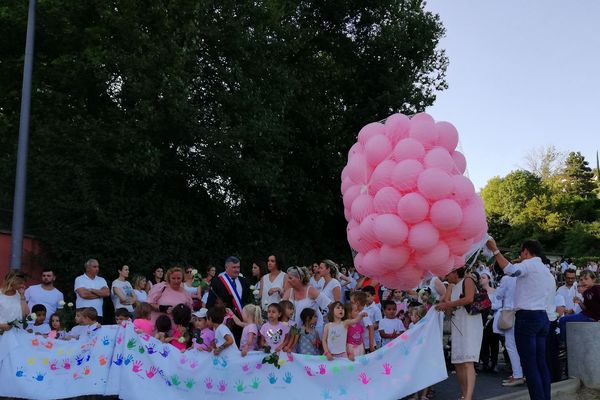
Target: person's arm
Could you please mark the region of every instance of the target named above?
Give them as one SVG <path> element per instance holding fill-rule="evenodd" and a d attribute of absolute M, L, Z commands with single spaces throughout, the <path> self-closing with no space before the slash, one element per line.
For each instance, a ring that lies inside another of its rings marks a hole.
<path fill-rule="evenodd" d="M 108 287 L 106 286 L 105 286 L 100 289 L 90 289 L 91 292 L 95 294 L 100 298 L 108 297 L 110 295 L 110 291 Z"/>
<path fill-rule="evenodd" d="M 233 344 L 234 342 L 232 335 L 228 334 L 227 333 L 224 337 L 225 343 L 218 347 L 214 349 L 214 355 L 218 355 L 219 354 L 224 350 Z"/>
<path fill-rule="evenodd" d="M 291 296 L 291 292 L 293 289 L 289 285 L 286 279 L 284 286 L 282 298 L 282 300 L 289 300 Z"/>
<path fill-rule="evenodd" d="M 338 276 L 341 286 L 345 286 L 351 283 L 351 279 L 345 275 L 344 275 L 340 273 Z"/>
<path fill-rule="evenodd" d="M 446 293 L 446 287 L 440 279 L 435 279 L 434 282 L 434 286 L 437 292 L 440 293 L 441 298 L 444 298 Z M 438 299 L 438 301 L 441 301 L 441 299 Z"/>
<path fill-rule="evenodd" d="M 117 287 L 113 285 L 112 289 L 114 293 L 119 299 L 119 300 L 122 305 L 126 305 L 130 304 L 128 298 L 120 287 Z"/>
<path fill-rule="evenodd" d="M 94 293 L 93 289 L 89 289 L 81 287 L 75 290 L 75 291 L 79 296 L 80 297 L 87 300 L 97 299 L 100 297 Z"/>
<path fill-rule="evenodd" d="M 341 287 L 339 286 L 337 286 L 333 288 L 332 292 L 334 299 L 334 301 L 341 301 Z"/>
<path fill-rule="evenodd" d="M 323 345 L 324 353 L 324 354 L 330 362 L 331 361 L 333 360 L 333 356 L 329 350 L 327 342 L 329 328 L 329 324 L 326 324 L 324 328 L 322 344 Z"/>
<path fill-rule="evenodd" d="M 24 294 L 25 290 L 23 289 L 19 289 L 18 292 L 20 296 L 20 305 L 21 309 L 22 317 L 26 317 L 29 313 L 30 312 L 29 307 Z"/>
<path fill-rule="evenodd" d="M 229 308 L 226 308 L 226 311 L 229 316 L 231 316 L 236 325 L 240 327 L 244 327 L 248 325 L 248 324 L 239 319 L 235 313 Z"/>
<path fill-rule="evenodd" d="M 360 322 L 362 319 L 368 316 L 368 313 L 364 312 L 359 313 L 356 318 L 351 319 L 347 319 L 343 321 L 344 325 L 347 326 L 353 325 Z"/>
<path fill-rule="evenodd" d="M 246 344 L 242 347 L 241 352 L 241 356 L 244 357 L 247 355 L 248 351 L 249 343 L 253 343 L 254 337 L 255 337 L 255 333 L 253 332 L 249 332 Z"/>
<path fill-rule="evenodd" d="M 375 329 L 374 325 L 370 325 L 368 326 L 369 344 L 369 350 L 370 352 L 374 352 L 375 349 L 374 344 L 375 346 L 374 335 Z"/>

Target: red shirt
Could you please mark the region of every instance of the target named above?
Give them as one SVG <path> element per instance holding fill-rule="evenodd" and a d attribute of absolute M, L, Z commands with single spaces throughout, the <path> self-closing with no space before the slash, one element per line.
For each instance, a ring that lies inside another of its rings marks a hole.
<path fill-rule="evenodd" d="M 583 293 L 584 303 L 584 307 L 586 309 L 581 312 L 587 316 L 596 320 L 596 321 L 600 320 L 600 285 L 594 285 Z"/>

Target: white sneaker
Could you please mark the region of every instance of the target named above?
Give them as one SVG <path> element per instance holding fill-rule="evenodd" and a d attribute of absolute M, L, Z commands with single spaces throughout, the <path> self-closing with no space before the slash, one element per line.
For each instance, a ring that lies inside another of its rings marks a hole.
<path fill-rule="evenodd" d="M 525 382 L 524 378 L 514 378 L 512 379 L 502 383 L 502 386 L 507 387 L 512 387 L 516 386 L 523 385 Z"/>

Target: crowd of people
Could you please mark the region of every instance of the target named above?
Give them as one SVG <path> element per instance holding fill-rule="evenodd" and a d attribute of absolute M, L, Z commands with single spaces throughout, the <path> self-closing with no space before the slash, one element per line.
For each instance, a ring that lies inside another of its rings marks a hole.
<path fill-rule="evenodd" d="M 487 244 L 495 259 L 488 267 L 481 261 L 476 267 L 456 269 L 444 277 L 426 278 L 418 288 L 403 291 L 386 288 L 371 278 L 360 276 L 353 267 L 345 267 L 327 259 L 307 267 L 292 266 L 286 269 L 281 256 L 271 255 L 264 261 L 254 261 L 246 278 L 240 272 L 240 259 L 228 257 L 220 274 L 214 266 L 207 267 L 204 278 L 191 266 L 155 267 L 148 278 L 137 274 L 129 282 L 130 268 L 127 264 L 117 268 L 118 277 L 110 285 L 98 274 L 100 265 L 97 259 L 86 260 L 83 274 L 76 278 L 74 285 L 75 303 L 73 321 L 64 321 L 70 304 L 65 304 L 63 293 L 53 286 L 57 275 L 49 268 L 42 272 L 40 284 L 25 288 L 26 277 L 17 272 L 9 272 L 3 283 L 0 295 L 0 332 L 8 330 L 34 312 L 27 328 L 31 333 L 67 340 L 79 338 L 112 321 L 103 319 L 103 304 L 109 297 L 115 310 L 115 323 L 131 322 L 138 333 L 148 334 L 183 351 L 193 349 L 218 354 L 232 345 L 243 357 L 250 351 L 291 352 L 324 356 L 329 360 L 340 358 L 354 359 L 358 356 L 373 352 L 415 325 L 431 307 L 446 313 L 450 328 L 450 361 L 460 385 L 461 398 L 472 399 L 477 372 L 497 373 L 500 348 L 504 348 L 504 358 L 513 372 L 502 384 L 506 387 L 527 384 L 532 399 L 550 399 L 550 382 L 561 378 L 558 356 L 566 341 L 567 323 L 573 321 L 598 321 L 600 317 L 600 286 L 595 285 L 596 273 L 589 268 L 578 272 L 571 265 L 550 267 L 538 241 L 525 241 L 517 260 L 509 261 L 501 254 L 492 238 Z M 428 387 L 410 398 L 422 400 L 435 396 L 435 391 Z M 557 280 L 553 273 L 564 279 L 564 285 L 556 289 Z"/>

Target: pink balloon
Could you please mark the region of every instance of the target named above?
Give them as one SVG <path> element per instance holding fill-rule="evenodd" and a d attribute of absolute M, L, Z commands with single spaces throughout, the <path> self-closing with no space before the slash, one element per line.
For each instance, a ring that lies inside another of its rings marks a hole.
<path fill-rule="evenodd" d="M 461 152 L 455 150 L 452 154 L 452 158 L 456 167 L 456 171 L 460 174 L 463 175 L 466 170 L 466 164 L 467 166 L 466 160 L 464 156 Z"/>
<path fill-rule="evenodd" d="M 352 219 L 351 213 L 349 209 L 345 208 L 347 209 L 344 209 L 344 216 L 347 222 L 350 222 Z"/>
<path fill-rule="evenodd" d="M 429 203 L 425 198 L 418 193 L 409 193 L 402 197 L 398 203 L 397 211 L 399 216 L 407 223 L 412 224 L 418 223 L 424 220 L 427 216 L 429 212 Z"/>
<path fill-rule="evenodd" d="M 430 148 L 434 146 L 438 139 L 438 134 L 436 131 L 434 123 L 425 119 L 421 119 L 417 120 L 413 117 L 409 130 L 409 137 L 415 139 L 419 141 L 423 144 L 425 148 Z"/>
<path fill-rule="evenodd" d="M 360 224 L 356 221 L 354 220 L 350 220 L 347 226 L 347 232 L 351 230 L 351 229 L 358 228 Z"/>
<path fill-rule="evenodd" d="M 417 160 L 422 158 L 425 154 L 425 149 L 422 143 L 417 140 L 413 138 L 406 138 L 400 140 L 395 146 L 392 152 L 392 159 L 396 161 L 401 161 L 407 159 L 413 159 Z"/>
<path fill-rule="evenodd" d="M 457 230 L 458 236 L 465 239 L 475 238 L 480 232 L 487 229 L 487 225 L 485 213 L 482 207 L 477 204 L 472 204 L 463 208 L 463 219 Z"/>
<path fill-rule="evenodd" d="M 374 122 L 366 125 L 362 128 L 358 135 L 358 142 L 364 146 L 370 138 L 377 135 L 381 135 L 385 134 L 384 125 L 378 122 Z"/>
<path fill-rule="evenodd" d="M 439 231 L 428 221 L 424 221 L 415 225 L 410 229 L 408 237 L 408 245 L 414 250 L 420 252 L 427 252 L 433 249 L 439 241 Z"/>
<path fill-rule="evenodd" d="M 357 142 L 351 147 L 348 153 L 348 160 L 352 159 L 355 155 L 360 154 L 364 154 L 364 146 L 360 143 Z"/>
<path fill-rule="evenodd" d="M 404 246 L 398 246 L 394 247 L 386 244 L 383 244 L 380 250 L 380 258 L 381 264 L 383 271 L 394 271 L 404 266 L 409 259 L 410 255 L 410 249 Z"/>
<path fill-rule="evenodd" d="M 449 199 L 444 199 L 437 201 L 431 206 L 430 213 L 430 218 L 433 225 L 440 230 L 452 230 L 458 227 L 462 221 L 462 210 L 460 206 L 456 201 Z"/>
<path fill-rule="evenodd" d="M 406 159 L 397 163 L 391 174 L 391 181 L 395 187 L 404 192 L 411 191 L 417 187 L 417 181 L 419 176 L 424 170 L 423 165 L 419 161 L 411 159 Z"/>
<path fill-rule="evenodd" d="M 454 266 L 454 257 L 453 255 L 449 255 L 448 259 L 442 263 L 440 264 L 434 265 L 430 265 L 428 269 L 431 273 L 437 276 L 442 276 L 442 277 L 446 276 L 449 272 L 451 272 Z"/>
<path fill-rule="evenodd" d="M 469 239 L 463 239 L 459 237 L 456 233 L 450 235 L 443 238 L 444 242 L 448 245 L 451 253 L 455 255 L 464 255 L 469 249 L 473 242 Z"/>
<path fill-rule="evenodd" d="M 387 157 L 392 151 L 392 146 L 388 138 L 385 135 L 381 134 L 380 135 L 376 135 L 369 138 L 365 145 L 365 154 L 370 165 L 375 167 Z"/>
<path fill-rule="evenodd" d="M 451 123 L 444 121 L 440 121 L 435 124 L 435 128 L 438 134 L 438 145 L 439 145 L 445 148 L 450 152 L 454 151 L 458 143 L 459 139 L 458 133 L 456 128 Z"/>
<path fill-rule="evenodd" d="M 461 175 L 453 175 L 451 177 L 453 184 L 453 189 L 451 197 L 458 202 L 462 202 L 474 196 L 475 194 L 475 190 L 474 186 L 468 177 Z"/>
<path fill-rule="evenodd" d="M 367 194 L 360 194 L 353 202 L 351 208 L 351 214 L 353 219 L 360 223 L 367 216 L 374 213 L 373 202 L 372 197 Z"/>
<path fill-rule="evenodd" d="M 353 158 L 349 160 L 347 165 L 349 178 L 356 183 L 366 184 L 368 180 L 369 174 L 369 167 L 367 161 L 366 156 L 362 154 L 356 154 Z"/>
<path fill-rule="evenodd" d="M 434 123 L 434 118 L 430 115 L 424 112 L 420 112 L 412 116 L 411 121 L 421 121 L 430 123 Z"/>
<path fill-rule="evenodd" d="M 355 183 L 348 177 L 344 179 L 343 178 L 342 183 L 340 188 L 342 193 L 342 194 L 350 187 L 355 185 Z"/>
<path fill-rule="evenodd" d="M 394 169 L 396 162 L 389 160 L 385 160 L 378 165 L 374 170 L 371 176 L 368 187 L 369 191 L 369 194 L 374 195 L 383 188 L 392 186 L 391 174 Z"/>
<path fill-rule="evenodd" d="M 361 186 L 359 185 L 355 185 L 350 187 L 344 192 L 343 196 L 343 200 L 344 208 L 348 210 L 352 210 L 351 209 L 352 204 L 356 198 L 360 195 L 361 190 Z"/>
<path fill-rule="evenodd" d="M 404 138 L 408 137 L 408 132 L 410 125 L 410 120 L 407 116 L 399 113 L 390 116 L 386 119 L 385 126 L 385 132 L 386 136 L 390 139 L 390 142 L 394 145 L 400 140 Z"/>
<path fill-rule="evenodd" d="M 341 176 L 342 181 L 347 178 L 349 178 L 349 175 L 347 166 L 346 166 L 342 169 Z"/>
<path fill-rule="evenodd" d="M 465 265 L 466 261 L 464 256 L 454 256 L 454 267 L 457 268 L 462 267 Z"/>
<path fill-rule="evenodd" d="M 425 168 L 438 168 L 448 173 L 452 173 L 455 172 L 456 168 L 454 159 L 446 149 L 442 147 L 434 147 L 426 153 L 424 159 L 424 163 Z"/>
<path fill-rule="evenodd" d="M 405 265 L 405 266 L 396 271 L 392 274 L 386 275 L 384 279 L 381 279 L 381 283 L 385 286 L 389 288 L 400 289 L 413 289 L 417 287 L 421 280 L 423 275 L 423 271 L 418 269 L 414 266 L 409 265 Z"/>
<path fill-rule="evenodd" d="M 374 231 L 375 221 L 377 214 L 372 214 L 363 219 L 364 220 L 360 223 L 359 230 L 362 238 L 368 242 L 377 242 L 377 237 Z"/>
<path fill-rule="evenodd" d="M 435 168 L 430 168 L 424 170 L 419 176 L 417 183 L 418 189 L 424 196 L 426 198 L 430 200 L 439 200 L 450 196 L 453 188 L 453 184 L 449 174 L 442 170 Z"/>
<path fill-rule="evenodd" d="M 416 259 L 417 267 L 421 269 L 426 270 L 433 266 L 438 266 L 447 262 L 450 255 L 450 251 L 448 246 L 444 241 L 439 241 L 432 249 L 427 252 L 421 252 L 416 254 Z"/>
<path fill-rule="evenodd" d="M 362 266 L 363 253 L 357 253 L 354 258 L 353 263 L 354 265 L 357 269 Z"/>
<path fill-rule="evenodd" d="M 372 242 L 368 241 L 362 237 L 360 231 L 360 226 L 347 231 L 347 238 L 351 248 L 359 252 L 365 253 L 377 247 L 378 247 L 376 242 Z"/>
<path fill-rule="evenodd" d="M 379 215 L 375 218 L 374 229 L 375 235 L 378 241 L 391 246 L 397 246 L 403 243 L 406 239 L 408 235 L 408 228 L 404 221 L 398 216 L 394 214 L 382 214 L 384 215 Z"/>
<path fill-rule="evenodd" d="M 368 276 L 372 276 L 378 273 L 381 261 L 380 262 L 380 258 L 379 249 L 373 249 L 364 254 L 362 261 L 362 272 L 358 271 L 362 274 Z"/>
<path fill-rule="evenodd" d="M 402 196 L 397 190 L 391 187 L 384 187 L 377 192 L 374 198 L 373 203 L 375 211 L 380 214 L 391 213 L 396 213 L 398 203 Z"/>

